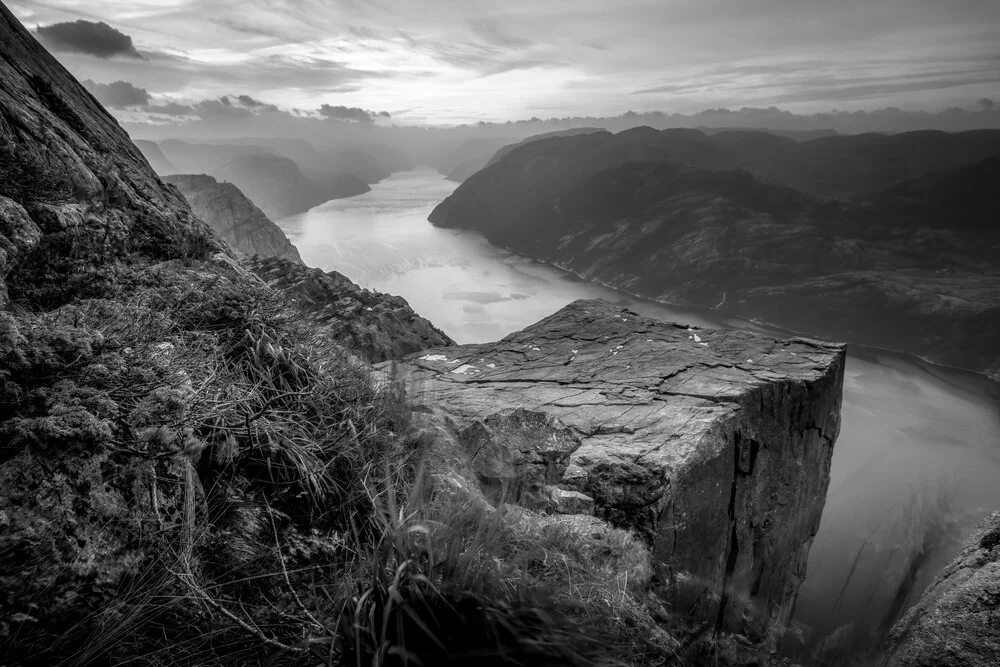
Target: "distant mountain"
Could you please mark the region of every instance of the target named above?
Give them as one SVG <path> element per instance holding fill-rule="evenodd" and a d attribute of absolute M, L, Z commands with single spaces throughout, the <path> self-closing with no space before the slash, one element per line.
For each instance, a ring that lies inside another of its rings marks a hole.
<path fill-rule="evenodd" d="M 209 175 L 170 175 L 162 179 L 179 189 L 197 216 L 211 227 L 236 250 L 244 255 L 279 258 L 302 263 L 298 252 L 278 226 L 273 222 L 232 183 L 220 183 Z"/>
<path fill-rule="evenodd" d="M 157 143 L 163 154 L 175 167 L 179 173 L 197 174 L 202 173 L 213 173 L 223 165 L 239 157 L 261 155 L 278 155 L 275 150 L 259 145 L 192 143 L 177 140 L 169 139 Z"/>
<path fill-rule="evenodd" d="M 450 180 L 461 182 L 484 167 L 495 153 L 504 146 L 516 142 L 516 139 L 505 137 L 479 138 L 465 140 L 454 145 L 441 152 L 436 159 L 434 166 Z"/>
<path fill-rule="evenodd" d="M 709 307 L 816 335 L 905 350 L 943 362 L 980 370 L 1000 367 L 1000 229 L 993 191 L 1000 180 L 1000 158 L 996 157 L 937 171 L 849 199 L 833 199 L 760 178 L 759 173 L 771 170 L 795 181 L 782 167 L 789 156 L 815 155 L 813 175 L 832 164 L 830 155 L 859 156 L 856 137 L 834 137 L 801 143 L 766 133 L 732 132 L 709 137 L 694 130 L 659 131 L 639 128 L 614 135 L 606 132 L 541 140 L 516 147 L 468 180 L 434 210 L 429 218 L 435 225 L 479 230 L 493 243 L 566 268 L 586 278 L 666 302 Z M 975 147 L 964 137 L 900 137 L 889 138 L 893 143 L 930 141 L 949 163 L 984 152 L 983 143 Z M 929 150 L 916 152 L 913 164 L 927 166 Z M 730 167 L 753 157 L 755 170 Z M 825 145 L 797 152 L 818 140 Z"/>
<path fill-rule="evenodd" d="M 574 136 L 584 134 L 590 134 L 607 131 L 600 128 L 583 127 L 557 131 L 530 136 L 516 143 L 510 143 L 498 149 L 483 166 L 487 166 L 494 163 L 513 150 L 519 147 L 532 142 L 558 137 L 563 137 Z"/>
<path fill-rule="evenodd" d="M 157 144 L 151 141 L 137 140 L 132 141 L 140 150 L 147 161 L 157 174 L 161 176 L 176 173 L 176 167 L 165 157 Z"/>
<path fill-rule="evenodd" d="M 306 177 L 292 159 L 272 155 L 247 155 L 229 161 L 212 172 L 216 178 L 233 183 L 245 194 L 271 219 L 277 219 L 303 212 L 328 200 L 362 194 L 370 189 L 361 179 L 351 175 L 342 175 L 322 184 Z"/>
<path fill-rule="evenodd" d="M 336 166 L 337 174 L 352 174 L 358 177 L 367 184 L 377 183 L 390 175 L 389 171 L 382 166 L 374 157 L 356 146 L 342 146 L 324 152 L 332 164 Z"/>
<path fill-rule="evenodd" d="M 359 143 L 356 147 L 365 153 L 372 156 L 385 171 L 392 173 L 413 169 L 416 165 L 412 156 L 403 150 L 389 145 L 378 143 Z"/>

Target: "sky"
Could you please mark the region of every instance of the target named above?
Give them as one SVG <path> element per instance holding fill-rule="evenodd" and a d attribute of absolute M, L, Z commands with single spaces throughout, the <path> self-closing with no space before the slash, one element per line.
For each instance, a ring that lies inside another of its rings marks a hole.
<path fill-rule="evenodd" d="M 775 107 L 798 114 L 895 108 L 915 112 L 936 112 L 952 107 L 983 110 L 1000 103 L 1000 0 L 503 0 L 8 0 L 8 6 L 50 51 L 125 123 L 180 124 L 197 119 L 236 119 L 263 114 L 337 119 L 355 123 L 437 125 L 574 116 L 616 116 L 626 111 L 688 114 L 714 108 Z"/>

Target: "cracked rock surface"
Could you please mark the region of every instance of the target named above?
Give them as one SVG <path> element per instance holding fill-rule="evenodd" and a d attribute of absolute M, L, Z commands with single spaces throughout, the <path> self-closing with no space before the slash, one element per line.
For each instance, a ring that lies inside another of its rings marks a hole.
<path fill-rule="evenodd" d="M 676 609 L 721 629 L 751 634 L 771 624 L 787 622 L 824 503 L 833 445 L 839 430 L 845 351 L 842 346 L 800 339 L 782 340 L 744 331 L 698 329 L 652 320 L 601 301 L 577 301 L 538 323 L 496 342 L 426 350 L 406 357 L 394 370 L 412 394 L 418 412 L 434 415 L 454 433 L 454 451 L 440 453 L 437 465 L 478 481 L 487 493 L 497 474 L 485 474 L 478 461 L 521 462 L 541 454 L 526 451 L 523 437 L 503 438 L 496 422 L 509 422 L 514 410 L 529 411 L 539 450 L 551 450 L 555 461 L 568 452 L 565 463 L 528 466 L 532 503 L 541 484 L 549 484 L 549 498 L 572 497 L 579 508 L 592 498 L 594 514 L 614 525 L 636 529 L 651 545 L 660 587 L 657 593 Z M 483 439 L 460 435 L 493 432 L 493 453 L 484 452 Z M 505 489 L 519 484 L 507 478 Z"/>

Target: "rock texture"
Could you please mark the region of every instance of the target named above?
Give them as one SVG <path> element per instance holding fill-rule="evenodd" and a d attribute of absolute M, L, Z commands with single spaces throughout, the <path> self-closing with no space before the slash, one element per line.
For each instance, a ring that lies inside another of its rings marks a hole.
<path fill-rule="evenodd" d="M 760 636 L 768 626 L 787 622 L 824 503 L 833 444 L 838 434 L 845 353 L 843 347 L 799 339 L 778 340 L 746 332 L 697 330 L 647 319 L 603 302 L 579 300 L 544 320 L 498 342 L 428 350 L 408 357 L 394 369 L 419 403 L 415 409 L 436 422 L 440 431 L 453 434 L 451 449 L 435 457 L 444 472 L 458 470 L 495 502 L 516 502 L 559 513 L 591 512 L 615 525 L 637 529 L 651 543 L 661 588 L 657 592 L 675 613 L 692 615 L 714 628 Z"/>
<path fill-rule="evenodd" d="M 495 244 L 562 267 L 585 278 L 659 301 L 713 308 L 809 334 L 906 351 L 943 363 L 982 371 L 1000 368 L 1000 236 L 995 224 L 994 184 L 1000 176 L 1000 155 L 965 164 L 960 161 L 1000 151 L 1000 133 L 972 133 L 983 141 L 974 147 L 969 136 L 932 134 L 886 139 L 887 151 L 910 150 L 912 173 L 928 170 L 936 154 L 943 165 L 960 165 L 845 200 L 816 197 L 797 176 L 808 173 L 829 187 L 825 194 L 855 191 L 857 169 L 863 171 L 856 137 L 830 137 L 802 143 L 760 132 L 722 133 L 708 137 L 697 131 L 638 128 L 615 135 L 605 132 L 538 140 L 513 148 L 464 183 L 433 211 L 429 219 L 438 226 L 477 229 Z M 894 183 L 901 170 L 889 167 L 873 184 Z M 834 157 L 842 139 L 843 163 Z M 798 157 L 785 165 L 790 150 Z"/>
<path fill-rule="evenodd" d="M 883 664 L 887 667 L 992 667 L 1000 662 L 1000 511 L 986 519 L 966 541 L 960 554 L 942 570 L 920 599 L 890 631 L 888 656 Z"/>
<path fill-rule="evenodd" d="M 311 320 L 334 339 L 370 361 L 382 361 L 399 358 L 407 354 L 428 348 L 454 345 L 453 341 L 429 321 L 415 313 L 404 298 L 363 289 L 336 271 L 326 272 L 281 259 L 256 257 L 248 261 L 248 266 L 270 286 L 281 292 Z"/>
<path fill-rule="evenodd" d="M 232 183 L 219 183 L 215 178 L 205 175 L 173 175 L 165 177 L 164 181 L 178 188 L 191 206 L 193 211 L 236 250 L 247 256 L 260 255 L 264 257 L 274 257 L 301 263 L 301 259 L 297 250 L 280 229 Z"/>
<path fill-rule="evenodd" d="M 204 223 L 197 219 L 179 193 L 163 184 L 115 120 L 17 21 L 4 5 L 0 7 L 0 156 L 0 303 L 23 296 L 25 287 L 17 282 L 43 268 L 46 278 L 39 283 L 37 297 L 54 303 L 86 287 L 78 282 L 68 286 L 68 275 L 81 266 L 96 268 L 126 257 L 160 259 L 207 255 L 224 247 Z M 50 261 L 53 252 L 59 252 L 60 262 Z"/>

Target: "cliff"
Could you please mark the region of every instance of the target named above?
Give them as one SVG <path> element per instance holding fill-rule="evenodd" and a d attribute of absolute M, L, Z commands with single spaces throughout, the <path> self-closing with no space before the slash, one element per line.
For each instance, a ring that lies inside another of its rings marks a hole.
<path fill-rule="evenodd" d="M 319 183 L 305 176 L 294 161 L 288 158 L 270 155 L 248 155 L 232 159 L 212 172 L 216 178 L 233 183 L 253 201 L 270 218 L 277 219 L 303 212 L 333 198 L 348 197 L 366 192 L 371 189 L 358 177 L 346 174 L 335 177 L 331 182 Z"/>
<path fill-rule="evenodd" d="M 640 533 L 651 547 L 657 584 L 653 594 L 679 617 L 687 614 L 712 629 L 749 635 L 758 640 L 770 630 L 787 625 L 812 538 L 818 527 L 828 483 L 833 444 L 838 434 L 845 353 L 842 347 L 802 340 L 778 340 L 746 332 L 693 329 L 647 319 L 603 302 L 578 301 L 540 322 L 494 343 L 433 349 L 411 355 L 392 367 L 405 385 L 416 388 L 417 410 L 451 438 L 431 458 L 447 477 L 455 471 L 493 503 L 515 502 L 530 508 L 573 514 L 585 512 Z"/>
<path fill-rule="evenodd" d="M 814 335 L 907 351 L 943 363 L 983 371 L 1000 366 L 1000 266 L 997 262 L 1000 235 L 993 224 L 992 184 L 1000 175 L 1000 160 L 993 158 L 938 172 L 848 201 L 819 197 L 784 183 L 765 181 L 749 171 L 731 169 L 733 144 L 760 156 L 783 152 L 791 140 L 762 133 L 722 133 L 709 138 L 694 130 L 658 131 L 640 128 L 615 135 L 600 133 L 535 141 L 515 149 L 466 181 L 428 217 L 435 225 L 479 230 L 493 243 L 565 268 L 583 277 L 653 299 L 720 310 Z"/>
<path fill-rule="evenodd" d="M 237 251 L 248 256 L 259 255 L 266 257 L 275 257 L 301 263 L 301 259 L 298 252 L 281 230 L 232 183 L 219 183 L 213 177 L 205 175 L 172 175 L 162 179 L 180 190 L 196 215 L 205 222 Z"/>
<path fill-rule="evenodd" d="M 997 617 L 1000 606 L 1000 513 L 993 513 L 967 539 L 960 554 L 942 570 L 920 599 L 891 630 L 888 642 L 889 648 L 884 663 L 885 667 L 986 667 L 995 665 L 1000 654 L 1000 632 L 997 628 Z"/>
<path fill-rule="evenodd" d="M 365 359 L 376 362 L 399 358 L 407 354 L 428 348 L 454 345 L 453 341 L 426 319 L 416 314 L 404 298 L 363 289 L 338 272 L 310 268 L 279 258 L 256 257 L 248 262 L 248 267 L 298 309 L 316 327 Z"/>

